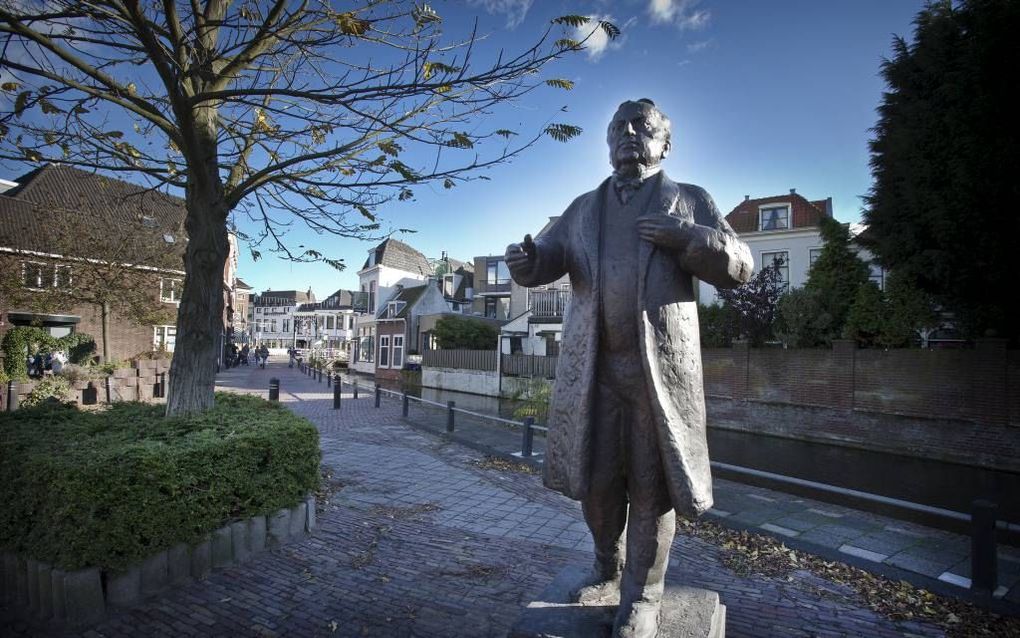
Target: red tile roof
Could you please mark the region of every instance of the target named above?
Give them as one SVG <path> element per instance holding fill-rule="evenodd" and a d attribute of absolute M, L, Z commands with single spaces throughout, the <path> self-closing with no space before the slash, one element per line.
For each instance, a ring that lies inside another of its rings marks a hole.
<path fill-rule="evenodd" d="M 791 206 L 791 228 L 817 227 L 822 217 L 831 216 L 831 199 L 810 201 L 795 192 L 790 194 L 747 199 L 738 204 L 725 218 L 737 233 L 755 232 L 759 230 L 759 221 L 758 216 L 760 205 L 787 203 Z"/>

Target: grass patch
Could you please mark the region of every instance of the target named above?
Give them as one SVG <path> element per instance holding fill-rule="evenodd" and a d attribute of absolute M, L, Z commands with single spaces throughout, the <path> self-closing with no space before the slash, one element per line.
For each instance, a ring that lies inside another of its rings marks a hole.
<path fill-rule="evenodd" d="M 101 412 L 81 411 L 69 406 L 49 404 L 0 415 L 0 482 L 4 487 L 4 502 L 0 510 L 0 547 L 70 570 L 84 567 L 121 568 L 179 542 L 192 542 L 227 522 L 290 507 L 318 488 L 320 455 L 317 431 L 311 423 L 276 404 L 251 396 L 218 394 L 215 408 L 195 416 L 164 418 L 164 406 L 120 402 Z"/>

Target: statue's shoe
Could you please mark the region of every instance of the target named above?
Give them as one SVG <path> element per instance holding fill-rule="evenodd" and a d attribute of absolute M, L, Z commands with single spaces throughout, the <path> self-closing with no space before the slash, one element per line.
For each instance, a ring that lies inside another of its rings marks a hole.
<path fill-rule="evenodd" d="M 607 580 L 603 580 L 593 579 L 594 582 L 590 582 L 578 588 L 573 594 L 573 599 L 578 603 L 584 605 L 591 605 L 600 604 L 615 605 L 619 604 L 620 592 L 620 577 Z"/>
<path fill-rule="evenodd" d="M 622 606 L 618 611 L 614 625 L 613 638 L 655 638 L 658 632 L 658 622 L 660 607 L 660 603 L 650 602 L 636 602 L 628 608 Z"/>

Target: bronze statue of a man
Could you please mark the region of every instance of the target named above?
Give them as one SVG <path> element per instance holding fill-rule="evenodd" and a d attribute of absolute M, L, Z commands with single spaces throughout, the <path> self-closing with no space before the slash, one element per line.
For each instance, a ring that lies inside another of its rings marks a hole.
<path fill-rule="evenodd" d="M 580 501 L 596 547 L 593 580 L 576 592 L 579 603 L 604 603 L 620 595 L 613 636 L 655 636 L 669 551 L 675 532 L 675 511 L 694 517 L 713 504 L 707 444 L 702 372 L 694 277 L 724 289 L 745 283 L 753 272 L 750 253 L 718 211 L 710 196 L 701 187 L 673 182 L 660 169 L 671 147 L 669 119 L 648 99 L 621 103 L 606 134 L 614 173 L 596 189 L 577 198 L 543 236 L 508 246 L 505 259 L 514 280 L 525 286 L 543 285 L 569 274 L 573 294 L 563 336 L 549 416 L 544 484 Z"/>

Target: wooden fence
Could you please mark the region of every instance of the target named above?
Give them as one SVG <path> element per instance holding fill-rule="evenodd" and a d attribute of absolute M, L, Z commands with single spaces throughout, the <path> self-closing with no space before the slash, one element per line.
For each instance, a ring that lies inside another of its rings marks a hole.
<path fill-rule="evenodd" d="M 544 356 L 517 354 L 502 354 L 501 359 L 501 371 L 504 376 L 537 377 L 551 379 L 555 378 L 556 365 L 558 357 L 552 356 Z"/>
<path fill-rule="evenodd" d="M 455 368 L 496 372 L 497 352 L 493 350 L 426 350 L 423 355 L 422 366 L 438 368 Z"/>

